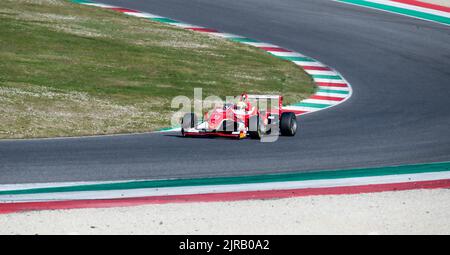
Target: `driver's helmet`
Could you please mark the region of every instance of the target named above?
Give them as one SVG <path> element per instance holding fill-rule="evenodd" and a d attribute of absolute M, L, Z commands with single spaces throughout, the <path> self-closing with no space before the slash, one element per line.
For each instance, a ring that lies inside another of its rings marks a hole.
<path fill-rule="evenodd" d="M 223 105 L 223 110 L 226 110 L 233 106 L 233 104 L 229 103 Z"/>
<path fill-rule="evenodd" d="M 238 102 L 236 105 L 236 110 L 241 111 L 245 110 L 247 105 L 245 102 Z"/>

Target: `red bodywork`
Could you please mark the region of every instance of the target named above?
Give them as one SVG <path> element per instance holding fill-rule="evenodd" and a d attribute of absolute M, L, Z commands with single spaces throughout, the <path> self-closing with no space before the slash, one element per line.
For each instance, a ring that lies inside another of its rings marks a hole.
<path fill-rule="evenodd" d="M 223 107 L 213 109 L 210 113 L 205 113 L 203 123 L 198 125 L 197 127 L 207 124 L 208 128 L 204 130 L 202 129 L 195 129 L 195 133 L 189 130 L 183 132 L 183 136 L 216 136 L 225 137 L 242 138 L 246 137 L 247 132 L 249 125 L 249 119 L 253 116 L 259 116 L 266 125 L 267 125 L 269 116 L 274 114 L 281 115 L 282 103 L 282 96 L 261 96 L 242 94 L 237 104 L 227 104 Z M 262 99 L 278 99 L 278 104 L 274 107 L 261 112 L 258 108 L 258 100 Z M 222 127 L 224 120 L 238 123 L 242 129 L 237 132 L 224 131 Z M 245 108 L 237 109 L 238 105 L 245 105 Z"/>

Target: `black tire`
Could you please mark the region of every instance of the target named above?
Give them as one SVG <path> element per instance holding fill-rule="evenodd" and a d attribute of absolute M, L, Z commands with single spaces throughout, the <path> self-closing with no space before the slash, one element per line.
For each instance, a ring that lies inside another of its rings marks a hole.
<path fill-rule="evenodd" d="M 229 132 L 233 132 L 237 131 L 238 127 L 238 123 L 234 121 L 230 120 L 224 120 L 220 129 L 219 129 L 220 131 Z"/>
<path fill-rule="evenodd" d="M 261 139 L 262 135 L 262 134 L 260 126 L 260 120 L 259 116 L 251 116 L 249 120 L 249 129 L 248 134 L 251 139 Z"/>
<path fill-rule="evenodd" d="M 197 116 L 194 114 L 196 113 L 186 113 L 183 117 L 181 121 L 182 131 L 183 133 L 184 129 L 194 128 L 197 125 L 198 121 Z"/>
<path fill-rule="evenodd" d="M 283 113 L 282 113 L 280 121 L 280 131 L 282 136 L 295 136 L 295 135 L 297 131 L 297 124 L 296 115 L 292 112 L 285 112 Z"/>

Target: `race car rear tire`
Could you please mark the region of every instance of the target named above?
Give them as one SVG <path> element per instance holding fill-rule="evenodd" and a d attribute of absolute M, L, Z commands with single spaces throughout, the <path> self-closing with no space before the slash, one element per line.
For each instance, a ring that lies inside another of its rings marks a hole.
<path fill-rule="evenodd" d="M 197 116 L 196 117 L 195 113 L 186 113 L 183 117 L 181 121 L 181 126 L 182 126 L 181 130 L 182 134 L 184 134 L 184 130 L 187 129 L 193 128 L 197 125 L 198 121 Z"/>
<path fill-rule="evenodd" d="M 262 133 L 260 127 L 260 120 L 259 116 L 253 116 L 249 118 L 249 129 L 248 134 L 251 139 L 261 139 L 262 135 Z"/>
<path fill-rule="evenodd" d="M 282 113 L 280 121 L 280 129 L 281 135 L 286 136 L 295 136 L 297 129 L 297 124 L 296 115 L 292 112 L 285 112 L 283 113 Z"/>

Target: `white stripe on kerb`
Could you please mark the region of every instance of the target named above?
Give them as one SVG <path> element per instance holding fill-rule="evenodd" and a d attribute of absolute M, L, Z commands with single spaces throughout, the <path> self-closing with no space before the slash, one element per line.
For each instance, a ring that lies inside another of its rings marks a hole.
<path fill-rule="evenodd" d="M 285 57 L 304 57 L 304 55 L 296 52 L 283 52 L 271 51 L 267 51 L 270 53 L 276 56 Z"/>
<path fill-rule="evenodd" d="M 311 75 L 339 75 L 336 72 L 332 71 L 316 70 L 303 70 L 307 73 Z"/>
<path fill-rule="evenodd" d="M 233 34 L 227 33 L 213 33 L 216 35 L 220 37 L 227 38 L 245 38 L 245 37 Z"/>
<path fill-rule="evenodd" d="M 329 105 L 339 103 L 340 101 L 327 100 L 315 99 L 305 99 L 307 100 L 303 100 L 302 103 L 306 103 L 321 104 L 325 104 Z"/>
<path fill-rule="evenodd" d="M 314 61 L 316 62 L 299 61 L 291 61 L 298 65 L 303 66 L 308 66 L 323 67 L 327 67 L 327 66 L 319 62 Z"/>
<path fill-rule="evenodd" d="M 313 112 L 324 109 L 322 108 L 307 107 L 303 106 L 287 106 L 282 109 L 286 110 L 301 111 L 309 112 Z"/>
<path fill-rule="evenodd" d="M 164 18 L 161 16 L 155 15 L 148 13 L 132 12 L 124 12 L 124 14 L 141 18 Z"/>
<path fill-rule="evenodd" d="M 243 42 L 241 43 L 256 47 L 260 48 L 261 47 L 280 47 L 278 46 L 273 44 L 260 42 Z"/>
<path fill-rule="evenodd" d="M 318 86 L 319 89 L 333 89 L 338 90 L 349 91 L 352 90 L 348 87 L 334 87 L 322 86 Z"/>
<path fill-rule="evenodd" d="M 111 5 L 98 3 L 82 3 L 80 4 L 86 5 L 98 7 L 105 8 L 122 8 L 120 7 Z"/>
<path fill-rule="evenodd" d="M 335 97 L 344 98 L 348 96 L 348 94 L 340 94 L 336 93 L 324 92 L 318 92 L 314 95 L 322 96 L 326 96 Z"/>
<path fill-rule="evenodd" d="M 334 79 L 330 79 L 318 78 L 314 78 L 312 79 L 316 82 L 332 83 L 347 83 L 343 80 L 339 79 L 340 80 Z"/>
<path fill-rule="evenodd" d="M 172 25 L 183 28 L 205 28 L 203 27 L 194 25 L 186 23 L 173 23 Z"/>
<path fill-rule="evenodd" d="M 221 37 L 218 35 L 222 33 L 220 32 L 203 32 L 203 34 L 205 34 L 216 37 Z"/>

